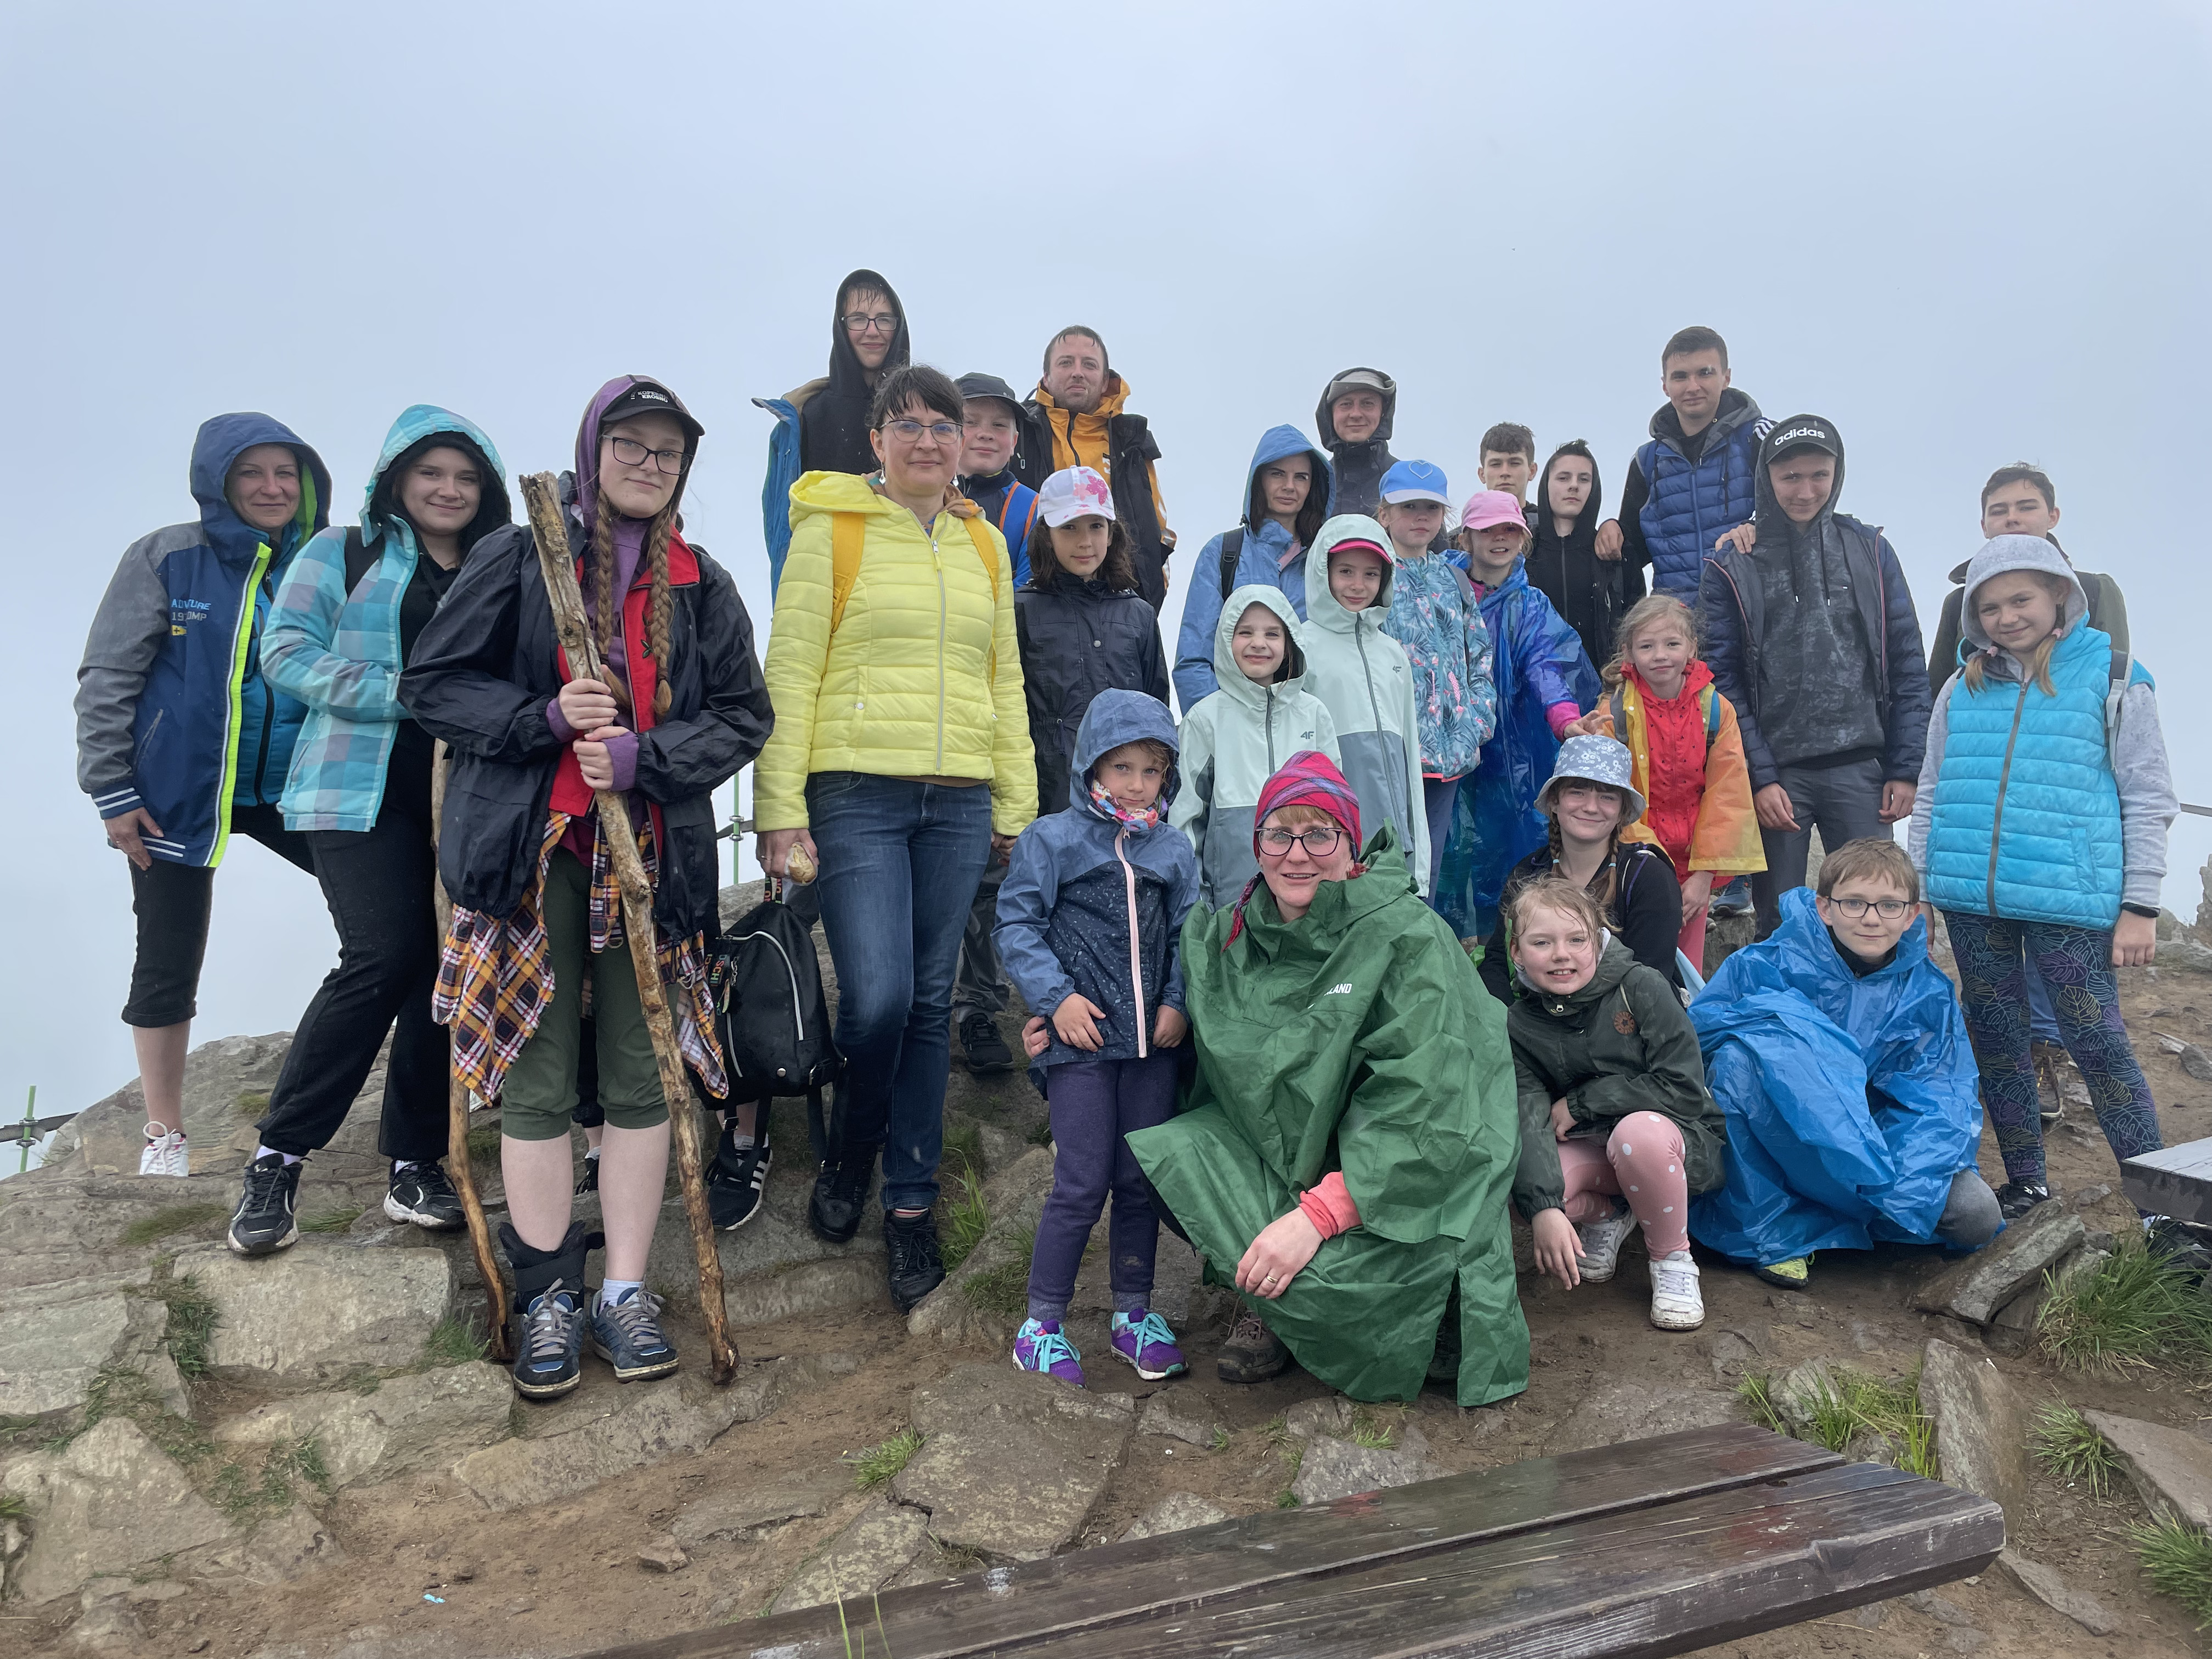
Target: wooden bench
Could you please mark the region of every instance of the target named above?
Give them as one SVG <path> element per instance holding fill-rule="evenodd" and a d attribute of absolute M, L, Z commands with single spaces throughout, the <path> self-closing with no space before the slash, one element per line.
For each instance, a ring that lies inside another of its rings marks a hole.
<path fill-rule="evenodd" d="M 1035 1654 L 1057 1659 L 1372 1659 L 1372 1656 L 1669 1656 L 1960 1578 L 1990 1565 L 2004 1541 L 2002 1512 L 1990 1501 L 1882 1466 L 1846 1463 L 1834 1454 L 1753 1427 L 1729 1425 L 1516 1464 L 923 1584 L 845 1601 L 850 1650 L 902 1659 Z M 834 1604 L 611 1650 L 602 1659 L 846 1659 L 849 1646 Z"/>
<path fill-rule="evenodd" d="M 2142 1209 L 2201 1225 L 2212 1225 L 2212 1138 L 2188 1142 L 2120 1162 L 2121 1189 L 2125 1197 Z"/>

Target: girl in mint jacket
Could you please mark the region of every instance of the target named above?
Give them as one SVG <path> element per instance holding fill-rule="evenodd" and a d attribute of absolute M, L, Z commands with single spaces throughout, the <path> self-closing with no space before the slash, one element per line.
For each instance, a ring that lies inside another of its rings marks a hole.
<path fill-rule="evenodd" d="M 2087 623 L 2086 595 L 2063 556 L 2044 538 L 2009 534 L 1989 540 L 1967 568 L 1960 668 L 1936 701 L 1911 822 L 1910 850 L 1933 905 L 1942 912 L 1958 966 L 1965 1017 L 2008 1177 L 1996 1196 L 2008 1219 L 2049 1199 L 2039 1111 L 2031 1058 L 2024 963 L 2030 955 L 2052 994 L 2063 1041 L 2087 1082 L 2107 1141 L 2121 1161 L 2161 1146 L 2153 1100 L 2120 1018 L 2114 969 L 2150 962 L 2168 830 L 2177 806 L 2150 675 Z"/>

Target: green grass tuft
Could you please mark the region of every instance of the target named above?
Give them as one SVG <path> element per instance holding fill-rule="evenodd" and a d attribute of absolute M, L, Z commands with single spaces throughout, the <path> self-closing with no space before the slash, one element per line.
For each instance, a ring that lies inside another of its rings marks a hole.
<path fill-rule="evenodd" d="M 27 1501 L 20 1496 L 13 1493 L 0 1492 L 0 1520 L 19 1520 L 27 1516 L 28 1512 Z"/>
<path fill-rule="evenodd" d="M 1868 1431 L 1887 1437 L 1898 1449 L 1898 1468 L 1928 1479 L 1938 1478 L 1933 1423 L 1918 1408 L 1916 1376 L 1895 1382 L 1838 1367 L 1809 1404 L 1809 1420 L 1802 1429 L 1802 1437 L 1836 1453 L 1844 1453 L 1859 1431 Z M 1775 1396 L 1777 1380 L 1771 1373 L 1753 1373 L 1745 1377 L 1736 1390 L 1759 1424 L 1778 1432 L 1790 1433 Z"/>
<path fill-rule="evenodd" d="M 2046 1273 L 2051 1292 L 2037 1319 L 2037 1336 L 2045 1353 L 2063 1369 L 2110 1373 L 2150 1368 L 2160 1364 L 2195 1367 L 2212 1359 L 2212 1302 L 2200 1294 L 2190 1273 L 2148 1250 L 2139 1238 L 2129 1238 L 2094 1272 L 2062 1281 Z"/>
<path fill-rule="evenodd" d="M 1301 1501 L 1291 1490 L 1286 1487 L 1277 1494 L 1275 1500 L 1275 1506 L 1279 1509 L 1290 1509 L 1300 1506 Z"/>
<path fill-rule="evenodd" d="M 1370 1407 L 1362 1407 L 1355 1410 L 1349 1436 L 1352 1443 L 1364 1448 L 1377 1449 L 1395 1449 L 1398 1444 L 1400 1424 L 1387 1422 Z"/>
<path fill-rule="evenodd" d="M 241 1093 L 236 1097 L 232 1109 L 234 1115 L 242 1118 L 258 1118 L 265 1113 L 270 1104 L 270 1097 L 266 1092 L 249 1091 Z"/>
<path fill-rule="evenodd" d="M 1788 1431 L 1774 1400 L 1775 1377 L 1770 1372 L 1752 1372 L 1746 1375 L 1737 1387 L 1736 1392 L 1750 1411 L 1756 1424 L 1777 1433 L 1787 1434 Z"/>
<path fill-rule="evenodd" d="M 2103 1498 L 2112 1488 L 2119 1466 L 2117 1456 L 2079 1409 L 2062 1401 L 2053 1401 L 2039 1412 L 2030 1440 L 2035 1460 L 2055 1479 L 2085 1488 L 2092 1498 Z"/>
<path fill-rule="evenodd" d="M 213 1335 L 221 1320 L 217 1304 L 200 1289 L 194 1279 L 189 1275 L 155 1281 L 149 1290 L 167 1304 L 169 1310 L 166 1341 L 179 1374 L 190 1382 L 206 1376 Z"/>
<path fill-rule="evenodd" d="M 963 1120 L 956 1125 L 947 1127 L 944 1135 L 942 1164 L 957 1158 L 972 1172 L 981 1169 L 986 1162 L 982 1150 L 981 1125 L 972 1120 Z"/>
<path fill-rule="evenodd" d="M 987 1232 L 990 1218 L 975 1163 L 963 1155 L 958 1164 L 940 1166 L 952 1169 L 953 1181 L 946 1186 L 940 1201 L 939 1229 L 940 1249 L 947 1273 L 956 1269 L 970 1256 Z"/>
<path fill-rule="evenodd" d="M 871 1492 L 888 1485 L 905 1467 L 923 1443 L 922 1434 L 910 1427 L 848 1460 L 854 1469 L 856 1488 Z"/>
<path fill-rule="evenodd" d="M 330 1235 L 345 1232 L 366 1211 L 366 1206 L 338 1206 L 320 1211 L 299 1220 L 297 1225 L 301 1232 Z"/>
<path fill-rule="evenodd" d="M 1048 1121 L 1034 1126 L 1029 1132 L 1026 1138 L 1031 1146 L 1044 1146 L 1052 1144 L 1053 1137 Z"/>
<path fill-rule="evenodd" d="M 468 1130 L 465 1143 L 471 1163 L 495 1161 L 499 1156 L 503 1131 L 500 1124 L 494 1123 L 479 1126 Z"/>
<path fill-rule="evenodd" d="M 964 1281 L 962 1294 L 978 1310 L 1006 1317 L 1018 1317 L 1027 1306 L 1027 1288 L 1035 1243 L 1035 1229 L 1030 1229 L 1018 1252 L 1012 1258 Z"/>
<path fill-rule="evenodd" d="M 1209 1449 L 1216 1453 L 1227 1449 L 1231 1443 L 1231 1437 L 1225 1428 L 1217 1425 L 1214 1431 Z"/>
<path fill-rule="evenodd" d="M 228 1217 L 230 1207 L 216 1201 L 170 1205 L 133 1221 L 123 1231 L 118 1241 L 123 1247 L 136 1248 Z"/>
<path fill-rule="evenodd" d="M 475 1320 L 448 1316 L 439 1321 L 426 1337 L 422 1357 L 424 1364 L 434 1367 L 455 1365 L 483 1360 L 489 1348 L 488 1341 L 479 1336 Z"/>
<path fill-rule="evenodd" d="M 2200 1631 L 2212 1623 L 2212 1540 L 2203 1530 L 2165 1514 L 2151 1522 L 2132 1524 L 2128 1530 L 2143 1573 L 2156 1589 L 2177 1601 L 2197 1620 Z"/>

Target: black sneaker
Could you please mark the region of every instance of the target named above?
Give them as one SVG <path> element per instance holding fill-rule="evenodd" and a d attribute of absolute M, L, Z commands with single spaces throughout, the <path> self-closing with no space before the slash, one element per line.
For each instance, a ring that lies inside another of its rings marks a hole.
<path fill-rule="evenodd" d="M 619 1382 L 659 1377 L 678 1370 L 678 1358 L 659 1327 L 660 1298 L 641 1288 L 612 1306 L 597 1299 L 589 1320 L 592 1350 L 611 1364 Z"/>
<path fill-rule="evenodd" d="M 817 1236 L 831 1243 L 846 1243 L 854 1237 L 872 1189 L 876 1148 L 855 1148 L 838 1158 L 825 1161 L 819 1169 L 809 1206 L 808 1223 Z"/>
<path fill-rule="evenodd" d="M 590 1193 L 595 1193 L 599 1189 L 600 1158 L 588 1155 L 583 1161 L 583 1169 L 574 1188 L 574 1194 L 579 1196 Z"/>
<path fill-rule="evenodd" d="M 971 1073 L 980 1073 L 1006 1072 L 1014 1068 L 1014 1054 L 1001 1036 L 991 1016 L 979 1010 L 969 1012 L 959 1024 L 959 1035 L 965 1063 Z"/>
<path fill-rule="evenodd" d="M 269 1255 L 295 1244 L 299 1236 L 295 1218 L 298 1184 L 304 1160 L 287 1162 L 280 1153 L 270 1152 L 252 1161 L 245 1170 L 243 1192 L 228 1231 L 228 1245 L 234 1253 L 248 1256 Z"/>
<path fill-rule="evenodd" d="M 515 1392 L 529 1399 L 549 1399 L 573 1391 L 580 1381 L 580 1355 L 584 1334 L 583 1288 L 556 1279 L 548 1289 L 532 1299 L 520 1322 L 520 1340 L 511 1374 Z"/>
<path fill-rule="evenodd" d="M 759 1214 L 772 1159 L 772 1149 L 763 1136 L 756 1138 L 751 1146 L 736 1147 L 732 1131 L 726 1126 L 721 1133 L 716 1156 L 708 1173 L 708 1195 L 714 1227 L 720 1231 L 734 1231 Z"/>
<path fill-rule="evenodd" d="M 2017 1220 L 2034 1206 L 2051 1200 L 2051 1194 L 2046 1184 L 2008 1181 L 1995 1190 L 2002 1217 L 2008 1221 Z"/>
<path fill-rule="evenodd" d="M 393 1168 L 383 1211 L 392 1221 L 410 1223 L 433 1231 L 454 1231 L 465 1225 L 465 1211 L 461 1200 L 441 1164 L 432 1161 Z"/>
<path fill-rule="evenodd" d="M 901 1217 L 887 1211 L 884 1222 L 884 1236 L 886 1246 L 889 1285 L 892 1298 L 902 1315 L 908 1312 L 945 1279 L 945 1271 L 933 1216 L 926 1212 L 914 1217 Z"/>

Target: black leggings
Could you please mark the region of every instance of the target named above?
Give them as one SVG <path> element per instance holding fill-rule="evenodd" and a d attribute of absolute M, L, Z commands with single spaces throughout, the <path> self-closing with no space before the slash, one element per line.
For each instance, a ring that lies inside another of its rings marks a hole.
<path fill-rule="evenodd" d="M 441 947 L 433 899 L 435 868 L 427 774 L 418 780 L 396 767 L 377 821 L 369 831 L 307 831 L 316 869 L 340 942 L 340 959 L 325 979 L 302 1018 L 259 1127 L 263 1146 L 299 1157 L 325 1147 L 340 1127 L 391 1030 L 378 1150 L 390 1158 L 415 1161 L 440 1160 L 448 1150 L 448 1034 L 430 1018 Z"/>
<path fill-rule="evenodd" d="M 191 1020 L 197 1012 L 197 992 L 208 939 L 216 869 L 183 865 L 156 858 L 146 870 L 130 866 L 136 927 L 136 950 L 128 999 L 120 1016 L 125 1024 L 142 1028 L 163 1028 Z M 313 872 L 313 866 L 305 836 L 284 828 L 279 811 L 273 805 L 232 806 L 229 833 L 248 836 L 301 869 Z"/>

